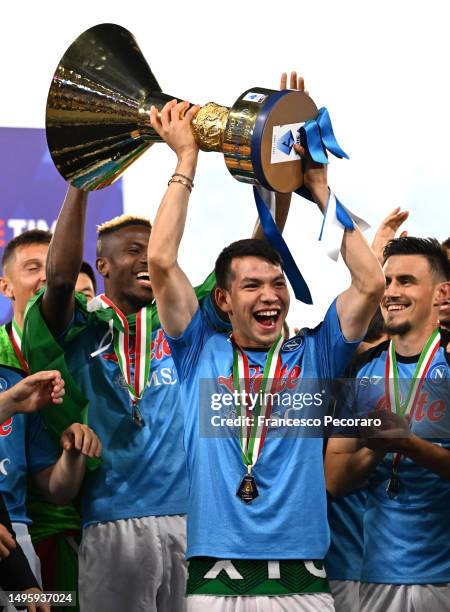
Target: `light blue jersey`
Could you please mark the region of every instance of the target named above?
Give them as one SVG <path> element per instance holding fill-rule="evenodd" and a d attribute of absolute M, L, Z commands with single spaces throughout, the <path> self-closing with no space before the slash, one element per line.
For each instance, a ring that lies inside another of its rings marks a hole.
<path fill-rule="evenodd" d="M 326 514 L 326 499 L 323 464 L 323 437 L 305 437 L 270 425 L 262 452 L 253 470 L 260 496 L 247 506 L 235 494 L 246 471 L 235 429 L 219 428 L 215 433 L 212 421 L 221 415 L 234 415 L 225 398 L 233 392 L 232 375 L 233 352 L 229 337 L 211 331 L 198 309 L 185 332 L 177 339 L 168 338 L 174 360 L 181 380 L 185 425 L 184 443 L 186 448 L 190 488 L 188 516 L 188 544 L 187 557 L 206 556 L 228 559 L 323 559 L 329 545 L 329 532 Z M 292 403 L 273 408 L 279 417 L 323 416 L 328 398 L 304 396 L 295 406 L 293 400 L 304 388 L 304 380 L 330 379 L 342 373 L 358 344 L 346 342 L 341 332 L 334 302 L 321 325 L 285 342 L 280 353 L 282 364 L 277 392 L 292 399 Z M 267 355 L 266 351 L 246 350 L 250 365 L 250 378 L 253 391 L 258 389 Z M 212 401 L 211 388 L 223 396 L 222 410 L 216 410 Z"/>
<path fill-rule="evenodd" d="M 363 523 L 366 498 L 366 491 L 361 489 L 344 496 L 334 497 L 328 494 L 328 518 L 331 536 L 330 548 L 325 558 L 325 569 L 330 580 L 347 580 L 360 581 L 362 568 L 364 547 L 363 538 Z"/>
<path fill-rule="evenodd" d="M 432 471 L 422 467 L 410 459 L 402 457 L 398 469 L 400 488 L 398 495 L 391 499 L 386 492 L 392 469 L 392 454 L 388 453 L 369 478 L 366 508 L 364 519 L 364 557 L 362 581 L 376 583 L 409 584 L 446 583 L 450 581 L 450 482 L 444 480 Z M 418 436 L 450 450 L 450 407 L 449 368 L 444 349 L 442 345 L 434 357 L 411 420 L 411 430 Z M 372 409 L 385 407 L 384 383 L 387 343 L 383 343 L 361 356 L 357 374 L 355 407 L 360 416 Z M 401 394 L 405 397 L 419 356 L 405 358 L 397 355 Z M 441 344 L 446 345 L 448 339 Z"/>
<path fill-rule="evenodd" d="M 154 330 L 152 334 L 150 381 L 138 406 L 144 422 L 140 427 L 133 419 L 131 401 L 111 343 L 108 348 L 95 356 L 90 356 L 112 338 L 104 339 L 108 334 L 108 325 L 101 321 L 87 326 L 71 340 L 58 339 L 65 352 L 66 363 L 79 389 L 89 399 L 88 424 L 98 434 L 103 446 L 101 467 L 86 474 L 81 493 L 81 515 L 84 528 L 93 523 L 148 516 L 184 514 L 187 510 L 188 487 L 183 440 L 183 420 L 180 402 L 178 380 L 168 343 L 162 329 Z M 222 325 L 207 297 L 205 307 L 211 324 Z M 83 314 L 77 310 L 73 325 L 83 325 Z M 134 374 L 134 354 L 130 354 L 131 370 Z"/>
<path fill-rule="evenodd" d="M 38 412 L 28 415 L 18 413 L 0 425 L 0 492 L 4 499 L 12 522 L 31 524 L 31 520 L 27 517 L 26 512 L 27 477 L 51 466 L 57 462 L 60 454 L 53 441 L 48 434 Z M 23 377 L 23 373 L 13 369 L 0 366 L 0 392 L 5 391 L 20 381 Z"/>

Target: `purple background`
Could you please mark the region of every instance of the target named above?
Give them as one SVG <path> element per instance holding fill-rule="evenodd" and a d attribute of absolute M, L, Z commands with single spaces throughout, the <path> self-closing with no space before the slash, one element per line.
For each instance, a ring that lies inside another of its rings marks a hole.
<path fill-rule="evenodd" d="M 51 229 L 60 209 L 67 187 L 66 183 L 56 169 L 49 154 L 44 130 L 25 128 L 0 128 L 0 260 L 3 253 L 4 247 L 15 235 L 29 229 Z M 84 258 L 95 268 L 95 256 L 96 226 L 101 223 L 123 212 L 122 180 L 107 188 L 90 194 L 85 235 L 85 249 Z M 8 320 L 12 317 L 11 303 L 0 294 L 0 324 Z M 103 289 L 97 273 L 98 291 Z"/>

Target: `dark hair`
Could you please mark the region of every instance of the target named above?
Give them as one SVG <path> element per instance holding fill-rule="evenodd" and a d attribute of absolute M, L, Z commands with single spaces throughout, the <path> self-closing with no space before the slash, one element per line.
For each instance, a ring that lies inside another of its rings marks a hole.
<path fill-rule="evenodd" d="M 95 294 L 97 290 L 97 283 L 94 271 L 90 264 L 88 263 L 89 262 L 83 261 L 81 265 L 80 272 L 85 274 L 89 277 L 92 282 L 94 290 Z"/>
<path fill-rule="evenodd" d="M 123 229 L 130 226 L 142 226 L 148 228 L 151 232 L 152 226 L 150 220 L 146 218 L 123 214 L 108 221 L 102 224 L 97 227 L 97 234 L 96 253 L 97 257 L 103 256 L 105 251 L 104 246 L 110 236 Z"/>
<path fill-rule="evenodd" d="M 2 268 L 12 259 L 17 248 L 24 246 L 35 244 L 40 244 L 47 245 L 50 243 L 52 236 L 52 232 L 38 229 L 33 229 L 24 232 L 9 241 L 4 250 L 2 257 Z"/>
<path fill-rule="evenodd" d="M 450 249 L 450 237 L 448 238 L 442 243 L 442 247 L 447 248 L 445 249 Z"/>
<path fill-rule="evenodd" d="M 264 259 L 275 265 L 280 266 L 283 270 L 283 262 L 278 252 L 269 245 L 266 241 L 258 239 L 244 239 L 232 243 L 223 249 L 216 261 L 215 265 L 216 285 L 220 288 L 228 288 L 231 280 L 231 263 L 234 258 L 252 256 Z"/>
<path fill-rule="evenodd" d="M 421 255 L 426 258 L 433 273 L 438 277 L 442 277 L 446 280 L 450 280 L 450 264 L 445 250 L 437 240 L 433 238 L 421 238 L 406 236 L 408 237 L 397 238 L 388 242 L 384 249 L 383 253 L 385 262 L 390 256 L 399 255 Z"/>

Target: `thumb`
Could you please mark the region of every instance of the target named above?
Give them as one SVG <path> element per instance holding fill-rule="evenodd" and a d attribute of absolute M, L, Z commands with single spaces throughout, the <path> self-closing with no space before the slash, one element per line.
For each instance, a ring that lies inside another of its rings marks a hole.
<path fill-rule="evenodd" d="M 73 437 L 70 432 L 66 431 L 62 434 L 60 441 L 61 446 L 64 450 L 69 451 L 73 448 Z"/>

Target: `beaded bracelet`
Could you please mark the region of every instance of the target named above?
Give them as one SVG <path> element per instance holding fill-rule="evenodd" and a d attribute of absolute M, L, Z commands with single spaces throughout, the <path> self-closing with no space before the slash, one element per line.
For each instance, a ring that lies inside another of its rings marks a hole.
<path fill-rule="evenodd" d="M 190 183 L 193 188 L 194 186 L 193 179 L 183 174 L 179 173 L 174 173 L 172 176 L 172 178 L 177 176 L 182 178 L 186 180 Z"/>
<path fill-rule="evenodd" d="M 192 190 L 192 186 L 188 181 L 183 178 L 174 176 L 172 176 L 170 180 L 168 181 L 168 185 L 169 187 L 171 183 L 178 183 L 184 185 L 189 191 L 190 193 Z"/>

